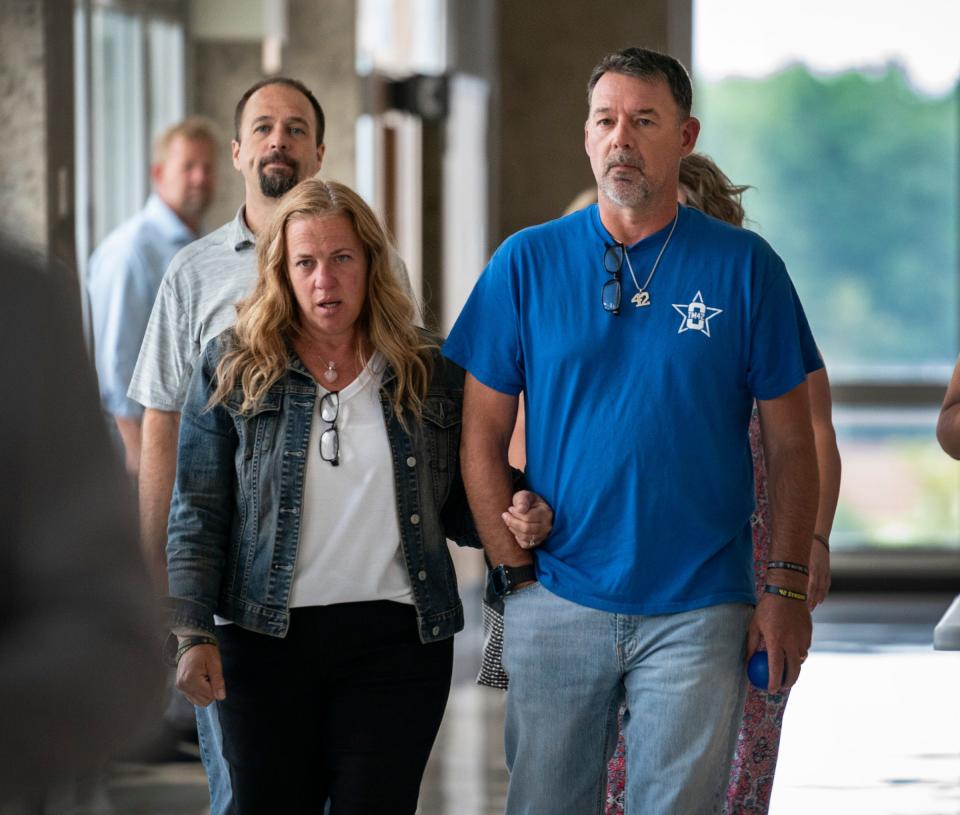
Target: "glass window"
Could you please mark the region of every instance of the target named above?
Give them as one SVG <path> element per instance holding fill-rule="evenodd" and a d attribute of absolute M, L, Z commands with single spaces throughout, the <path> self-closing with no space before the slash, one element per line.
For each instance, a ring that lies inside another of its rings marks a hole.
<path fill-rule="evenodd" d="M 94 224 L 94 244 L 98 243 L 115 226 L 142 206 L 146 196 L 147 164 L 147 143 L 145 114 L 143 34 L 141 19 L 105 8 L 97 8 L 92 11 L 92 35 L 93 47 L 91 52 L 93 91 L 92 95 Z"/>
<path fill-rule="evenodd" d="M 147 27 L 148 38 L 150 115 L 149 132 L 151 141 L 166 128 L 183 118 L 185 110 L 185 75 L 184 33 L 182 23 L 164 19 L 151 19 Z"/>
<path fill-rule="evenodd" d="M 960 149 L 958 100 L 960 5 L 942 0 L 916 0 L 910 7 L 853 0 L 839 4 L 822 0 L 801 4 L 777 0 L 696 0 L 694 28 L 695 113 L 704 123 L 697 149 L 712 156 L 735 183 L 752 185 L 743 198 L 750 227 L 764 236 L 785 260 L 800 294 L 835 386 L 835 418 L 845 470 L 835 533 L 839 547 L 926 546 L 960 548 L 958 469 L 939 449 L 934 436 L 937 408 L 957 355 L 960 252 L 958 248 Z"/>
<path fill-rule="evenodd" d="M 843 485 L 832 537 L 834 550 L 849 550 L 869 546 L 887 548 L 908 546 L 937 548 L 956 547 L 960 518 L 960 469 L 940 448 L 933 433 L 938 411 L 934 408 L 885 407 L 881 408 L 848 407 L 841 405 L 834 412 L 843 466 Z"/>
<path fill-rule="evenodd" d="M 447 67 L 446 38 L 447 16 L 447 0 L 357 0 L 357 43 L 356 62 L 358 74 L 363 75 L 373 72 L 399 76 L 415 73 L 442 74 Z"/>
<path fill-rule="evenodd" d="M 149 191 L 149 168 L 151 141 L 159 132 L 185 116 L 185 68 L 184 23 L 167 1 L 127 3 L 117 0 L 110 4 L 80 0 L 75 3 L 75 58 L 77 242 L 81 268 L 97 244 L 116 226 L 141 208 Z"/>

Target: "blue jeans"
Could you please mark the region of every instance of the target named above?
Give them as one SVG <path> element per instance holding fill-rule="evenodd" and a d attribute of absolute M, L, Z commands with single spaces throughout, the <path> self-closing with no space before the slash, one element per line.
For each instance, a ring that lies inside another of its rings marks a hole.
<path fill-rule="evenodd" d="M 223 755 L 223 740 L 216 700 L 206 707 L 196 707 L 198 738 L 202 761 L 207 777 L 210 796 L 210 815 L 229 815 L 233 812 L 232 801 L 232 792 L 229 767 Z"/>
<path fill-rule="evenodd" d="M 627 764 L 626 811 L 654 815 L 721 813 L 745 694 L 745 641 L 752 608 L 743 604 L 720 605 L 670 615 L 644 616 L 616 614 L 595 610 L 567 601 L 536 584 L 505 598 L 504 665 L 509 676 L 505 738 L 509 781 L 507 815 L 595 815 L 604 811 L 607 763 L 616 743 L 618 706 L 625 699 L 627 709 L 624 720 Z"/>

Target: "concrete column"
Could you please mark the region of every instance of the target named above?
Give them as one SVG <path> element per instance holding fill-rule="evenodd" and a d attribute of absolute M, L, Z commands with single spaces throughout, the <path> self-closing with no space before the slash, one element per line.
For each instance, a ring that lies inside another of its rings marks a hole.
<path fill-rule="evenodd" d="M 583 147 L 583 125 L 586 118 L 586 83 L 592 68 L 603 54 L 634 44 L 671 53 L 690 67 L 690 0 L 594 0 L 588 4 L 577 0 L 526 0 L 522 3 L 498 0 L 497 47 L 498 99 L 494 100 L 495 130 L 494 235 L 495 244 L 519 229 L 557 217 L 574 196 L 594 183 Z"/>
<path fill-rule="evenodd" d="M 0 117 L 5 122 L 4 159 L 0 164 L 0 230 L 17 241 L 72 265 L 74 260 L 73 185 L 74 163 L 73 159 L 72 4 L 63 0 L 5 0 L 0 5 Z"/>

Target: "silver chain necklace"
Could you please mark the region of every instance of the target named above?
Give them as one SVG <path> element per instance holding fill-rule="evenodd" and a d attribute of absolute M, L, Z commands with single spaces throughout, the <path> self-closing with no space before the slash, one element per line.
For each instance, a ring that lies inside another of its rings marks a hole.
<path fill-rule="evenodd" d="M 623 253 L 633 282 L 638 292 L 631 298 L 631 302 L 638 308 L 650 305 L 651 301 L 648 288 L 657 270 L 662 257 L 673 235 L 678 221 L 679 213 L 679 205 L 670 230 L 666 239 L 662 246 L 658 255 L 643 286 L 640 286 L 629 258 L 629 254 L 626 246 L 623 247 Z"/>

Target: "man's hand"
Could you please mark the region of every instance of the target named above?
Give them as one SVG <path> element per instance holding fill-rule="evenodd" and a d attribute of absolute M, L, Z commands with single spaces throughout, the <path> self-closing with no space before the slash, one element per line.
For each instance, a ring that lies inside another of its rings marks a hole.
<path fill-rule="evenodd" d="M 553 510 L 538 494 L 525 490 L 514 493 L 511 506 L 501 516 L 505 524 L 513 534 L 518 544 L 525 549 L 534 548 L 544 541 L 552 529 Z"/>
<path fill-rule="evenodd" d="M 769 675 L 768 692 L 774 693 L 783 688 L 792 687 L 798 679 L 803 661 L 807 658 L 812 636 L 812 623 L 809 610 L 806 603 L 765 593 L 758 603 L 749 628 L 747 646 L 747 661 L 757 651 L 762 639 L 768 653 Z"/>
<path fill-rule="evenodd" d="M 192 704 L 205 707 L 215 700 L 220 701 L 226 698 L 225 687 L 219 650 L 214 644 L 194 645 L 182 655 L 177 667 L 176 686 Z"/>

